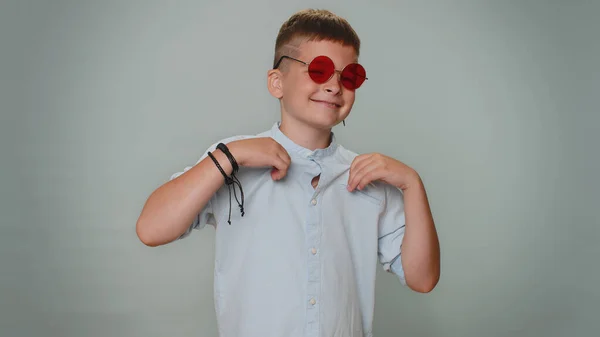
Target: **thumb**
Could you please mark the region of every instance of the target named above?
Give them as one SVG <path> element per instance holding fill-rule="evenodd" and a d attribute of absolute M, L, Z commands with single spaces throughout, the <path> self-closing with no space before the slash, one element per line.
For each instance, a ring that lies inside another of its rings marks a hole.
<path fill-rule="evenodd" d="M 286 174 L 286 170 L 281 170 L 274 167 L 271 171 L 271 175 L 272 179 L 276 181 L 282 179 Z"/>
<path fill-rule="evenodd" d="M 280 172 L 277 168 L 273 167 L 275 168 L 272 168 L 271 172 L 271 176 L 274 181 L 275 179 L 275 181 L 280 179 Z"/>

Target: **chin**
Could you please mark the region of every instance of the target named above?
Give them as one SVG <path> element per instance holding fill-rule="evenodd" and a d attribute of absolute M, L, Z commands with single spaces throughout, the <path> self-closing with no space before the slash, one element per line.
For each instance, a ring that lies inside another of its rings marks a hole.
<path fill-rule="evenodd" d="M 333 107 L 327 106 L 320 104 L 315 104 L 308 109 L 310 114 L 314 116 L 315 119 L 335 121 L 339 120 L 342 121 L 343 117 L 347 115 L 345 106 L 341 106 Z"/>
<path fill-rule="evenodd" d="M 321 105 L 309 105 L 290 115 L 299 122 L 316 130 L 324 130 L 332 128 L 343 121 L 349 113 L 345 110 L 348 109 L 344 106 L 334 108 L 324 107 Z"/>
<path fill-rule="evenodd" d="M 342 122 L 343 119 L 335 118 L 319 118 L 311 120 L 311 124 L 316 128 L 321 129 L 330 129 Z"/>

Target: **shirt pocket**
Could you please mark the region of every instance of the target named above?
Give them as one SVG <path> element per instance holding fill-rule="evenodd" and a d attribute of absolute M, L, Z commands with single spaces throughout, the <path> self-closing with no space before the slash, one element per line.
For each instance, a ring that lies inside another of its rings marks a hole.
<path fill-rule="evenodd" d="M 349 195 L 349 198 L 355 198 L 359 200 L 366 201 L 377 206 L 381 206 L 383 201 L 379 198 L 376 195 L 372 190 L 374 187 L 369 186 L 365 189 L 361 190 L 355 189 L 354 191 L 350 192 L 347 191 L 347 184 L 343 183 L 337 183 L 335 187 L 338 189 L 341 189 Z M 340 191 L 335 191 L 338 192 Z"/>

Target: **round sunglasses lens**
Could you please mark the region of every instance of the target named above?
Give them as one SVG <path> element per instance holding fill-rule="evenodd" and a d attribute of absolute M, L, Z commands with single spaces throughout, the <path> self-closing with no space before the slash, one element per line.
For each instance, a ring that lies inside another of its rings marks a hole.
<path fill-rule="evenodd" d="M 318 56 L 310 63 L 308 67 L 309 75 L 311 79 L 317 83 L 325 83 L 330 79 L 334 72 L 334 64 L 332 60 L 325 56 Z"/>
<path fill-rule="evenodd" d="M 358 88 L 362 85 L 366 78 L 366 72 L 364 68 L 360 64 L 354 63 L 355 64 L 350 64 L 343 69 L 341 76 L 341 80 L 343 85 L 347 88 L 353 90 Z"/>

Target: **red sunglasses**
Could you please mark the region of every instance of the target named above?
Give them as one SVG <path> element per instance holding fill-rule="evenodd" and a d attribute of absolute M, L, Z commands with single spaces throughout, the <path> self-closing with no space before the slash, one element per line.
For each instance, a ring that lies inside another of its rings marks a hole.
<path fill-rule="evenodd" d="M 319 84 L 322 84 L 330 80 L 336 71 L 341 74 L 340 78 L 343 86 L 350 90 L 357 90 L 364 82 L 367 79 L 365 70 L 363 66 L 357 63 L 348 64 L 344 69 L 340 71 L 335 69 L 334 63 L 328 56 L 318 56 L 309 63 L 284 55 L 277 62 L 274 67 L 275 70 L 284 58 L 287 58 L 301 63 L 308 66 L 309 75 L 313 81 Z"/>

